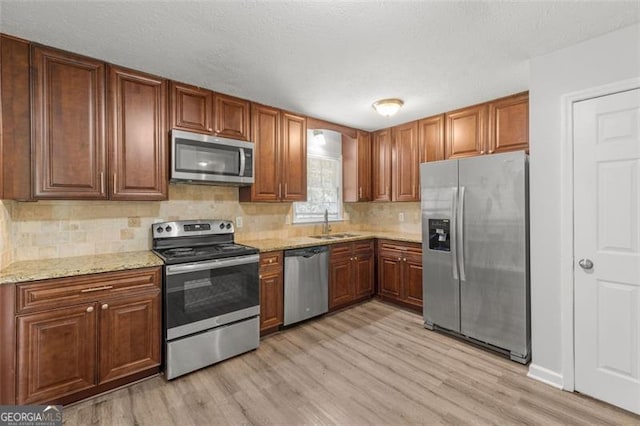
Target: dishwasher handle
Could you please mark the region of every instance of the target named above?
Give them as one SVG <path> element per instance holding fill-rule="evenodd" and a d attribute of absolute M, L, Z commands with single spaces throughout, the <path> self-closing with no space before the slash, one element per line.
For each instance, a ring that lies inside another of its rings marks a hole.
<path fill-rule="evenodd" d="M 316 246 L 312 247 L 302 248 L 299 249 L 285 250 L 284 255 L 286 257 L 300 257 L 309 258 L 314 256 L 320 254 L 328 252 L 328 246 Z"/>

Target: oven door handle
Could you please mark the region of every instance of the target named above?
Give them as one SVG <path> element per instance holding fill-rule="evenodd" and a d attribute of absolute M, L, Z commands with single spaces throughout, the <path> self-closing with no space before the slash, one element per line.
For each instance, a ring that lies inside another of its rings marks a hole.
<path fill-rule="evenodd" d="M 177 265 L 171 265 L 166 267 L 166 275 L 174 275 L 200 271 L 209 270 L 254 263 L 259 263 L 259 254 L 244 256 L 239 257 L 215 260 L 194 263 Z"/>

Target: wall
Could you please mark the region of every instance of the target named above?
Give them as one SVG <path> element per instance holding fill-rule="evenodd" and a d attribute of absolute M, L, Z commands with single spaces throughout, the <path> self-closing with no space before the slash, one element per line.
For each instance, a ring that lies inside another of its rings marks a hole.
<path fill-rule="evenodd" d="M 562 386 L 561 290 L 560 274 L 562 266 L 571 261 L 569 253 L 560 253 L 561 201 L 561 134 L 561 97 L 568 93 L 640 76 L 640 25 L 634 25 L 544 56 L 532 58 L 530 66 L 530 173 L 531 237 L 531 294 L 532 316 L 532 364 L 529 374 Z"/>
<path fill-rule="evenodd" d="M 0 200 L 0 269 L 1 269 L 7 266 L 11 263 L 12 255 L 12 248 L 11 217 L 11 213 L 14 203 L 15 202 Z"/>
<path fill-rule="evenodd" d="M 352 226 L 357 229 L 404 232 L 411 233 L 421 233 L 421 217 L 420 202 L 372 203 L 349 203 L 345 204 L 345 211 L 349 216 Z M 400 223 L 399 216 L 401 212 L 404 216 L 404 221 Z"/>

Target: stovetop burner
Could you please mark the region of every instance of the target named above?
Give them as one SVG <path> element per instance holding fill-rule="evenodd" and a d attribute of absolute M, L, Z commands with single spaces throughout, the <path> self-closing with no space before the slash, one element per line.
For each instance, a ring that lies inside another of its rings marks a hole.
<path fill-rule="evenodd" d="M 233 238 L 233 228 L 229 222 L 214 220 L 207 221 L 179 221 L 154 224 L 152 228 L 153 234 L 153 251 L 164 260 L 165 264 L 186 263 L 255 254 L 259 251 L 254 248 L 234 243 Z"/>

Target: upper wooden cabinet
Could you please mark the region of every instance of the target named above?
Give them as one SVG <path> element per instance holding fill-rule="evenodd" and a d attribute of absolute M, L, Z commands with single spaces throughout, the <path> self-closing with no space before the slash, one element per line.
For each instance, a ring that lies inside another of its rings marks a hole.
<path fill-rule="evenodd" d="M 460 158 L 486 154 L 487 150 L 487 141 L 488 107 L 486 104 L 482 104 L 446 113 L 446 158 Z"/>
<path fill-rule="evenodd" d="M 0 186 L 0 199 L 7 199 L 28 200 L 32 199 L 31 129 L 30 114 L 30 83 L 29 79 L 30 59 L 30 51 L 29 42 L 1 35 L 0 40 Z"/>
<path fill-rule="evenodd" d="M 150 75 L 114 66 L 108 66 L 108 81 L 106 74 L 106 66 L 103 62 L 35 45 L 32 49 L 33 75 L 33 123 L 35 167 L 34 195 L 36 199 L 109 199 L 118 200 L 163 200 L 167 198 L 167 169 L 166 81 Z M 108 110 L 108 126 L 105 125 L 105 109 Z"/>
<path fill-rule="evenodd" d="M 418 122 L 416 121 L 397 126 L 392 128 L 393 153 L 392 156 L 392 201 L 415 201 L 419 200 L 419 163 L 418 140 Z"/>
<path fill-rule="evenodd" d="M 199 87 L 177 82 L 171 82 L 170 89 L 171 128 L 179 129 L 247 141 L 250 139 L 250 103 L 245 100 L 213 92 Z"/>
<path fill-rule="evenodd" d="M 100 61 L 44 47 L 34 46 L 32 50 L 33 124 L 35 167 L 35 187 L 34 194 L 36 198 L 73 199 L 106 199 L 108 195 L 105 184 L 106 162 L 105 113 L 105 64 Z"/>
<path fill-rule="evenodd" d="M 446 114 L 446 147 L 445 158 L 457 158 L 520 150 L 528 150 L 529 142 L 529 106 L 528 91 L 518 94 L 494 100 L 490 102 L 454 111 Z"/>
<path fill-rule="evenodd" d="M 249 202 L 305 201 L 307 192 L 306 177 L 306 121 L 304 117 L 281 111 L 275 108 L 257 104 L 252 104 L 251 111 L 251 120 L 252 126 L 251 139 L 255 143 L 254 158 L 254 169 L 255 183 L 249 187 L 241 187 L 239 193 L 241 202 Z"/>
<path fill-rule="evenodd" d="M 211 91 L 194 86 L 172 81 L 170 85 L 171 121 L 170 127 L 182 130 L 213 134 L 213 125 L 214 95 Z"/>
<path fill-rule="evenodd" d="M 419 129 L 418 134 L 418 141 L 420 157 L 419 163 L 443 160 L 445 151 L 444 143 L 445 139 L 445 117 L 443 113 L 439 115 L 419 120 L 418 125 Z"/>
<path fill-rule="evenodd" d="M 281 152 L 282 182 L 283 188 L 282 197 L 282 201 L 305 201 L 307 197 L 307 171 L 306 122 L 305 117 L 292 114 L 284 111 L 282 114 Z"/>
<path fill-rule="evenodd" d="M 245 100 L 217 93 L 214 95 L 215 108 L 214 106 L 215 122 L 215 134 L 219 136 L 248 141 L 250 137 L 250 102 Z"/>
<path fill-rule="evenodd" d="M 343 201 L 348 202 L 371 201 L 371 133 L 358 131 L 356 139 L 346 135 L 342 134 L 343 197 Z"/>
<path fill-rule="evenodd" d="M 112 200 L 167 200 L 167 148 L 166 99 L 167 85 L 166 80 L 146 74 L 114 66 L 109 66 L 109 144 L 111 173 L 110 196 Z"/>
<path fill-rule="evenodd" d="M 372 138 L 372 201 L 391 201 L 392 149 L 391 129 L 383 129 L 373 133 Z"/>
<path fill-rule="evenodd" d="M 528 150 L 529 144 L 529 101 L 528 92 L 524 92 L 516 95 L 499 99 L 489 103 L 489 140 L 488 153 L 496 153 L 521 150 Z"/>

